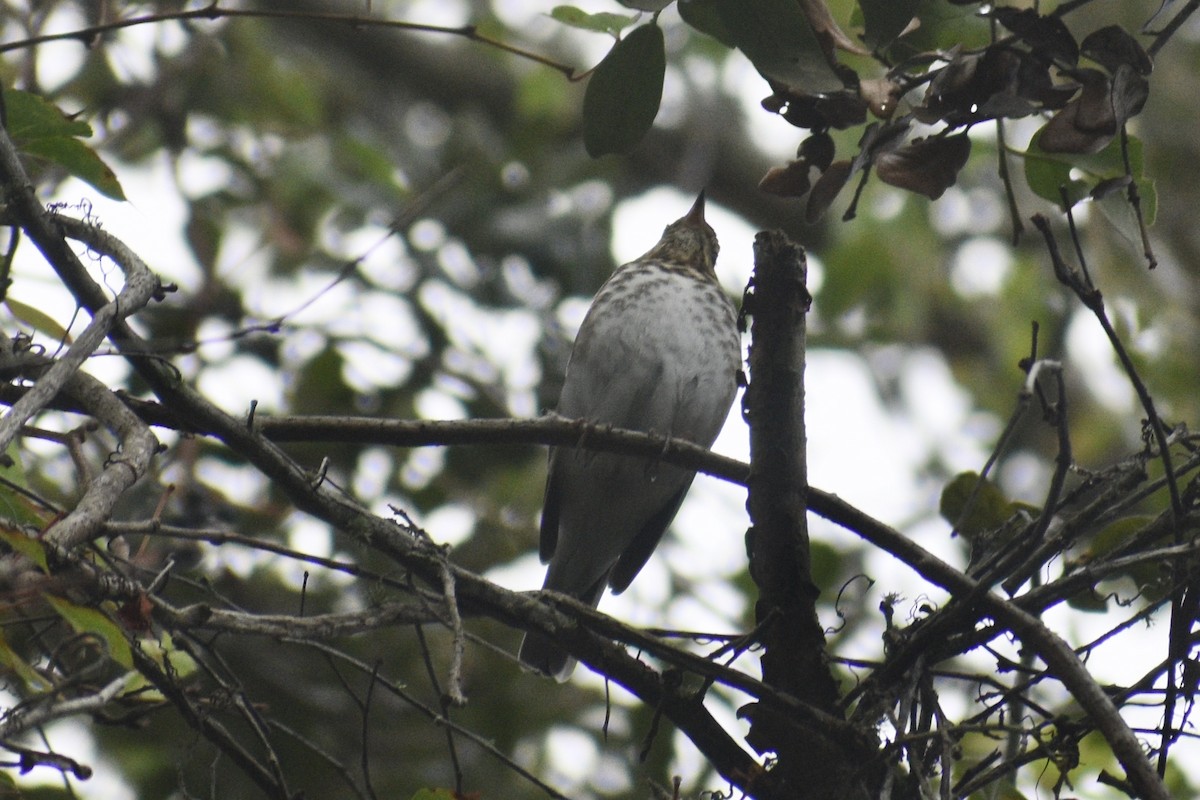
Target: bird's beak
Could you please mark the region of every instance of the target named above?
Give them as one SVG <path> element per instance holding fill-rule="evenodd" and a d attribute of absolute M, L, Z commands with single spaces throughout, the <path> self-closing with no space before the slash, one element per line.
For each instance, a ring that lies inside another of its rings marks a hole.
<path fill-rule="evenodd" d="M 690 224 L 698 226 L 704 224 L 705 193 L 702 189 L 693 206 L 684 218 Z"/>

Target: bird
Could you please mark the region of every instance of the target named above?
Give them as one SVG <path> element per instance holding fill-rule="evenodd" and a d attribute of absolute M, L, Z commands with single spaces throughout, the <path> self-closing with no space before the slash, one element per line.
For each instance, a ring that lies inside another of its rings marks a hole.
<path fill-rule="evenodd" d="M 705 196 L 702 191 L 686 215 L 666 227 L 660 240 L 644 255 L 617 268 L 597 293 L 582 322 L 570 355 L 556 415 L 597 424 L 652 433 L 710 448 L 729 413 L 737 390 L 741 356 L 740 334 L 734 304 L 718 283 L 715 267 L 719 247 L 716 234 L 704 218 Z M 561 592 L 595 608 L 607 587 L 617 594 L 625 590 L 645 564 L 675 516 L 695 477 L 695 472 L 654 459 L 560 447 L 551 449 L 540 529 L 539 558 L 548 565 L 542 591 Z M 575 660 L 543 635 L 528 632 L 518 654 L 524 667 L 565 682 L 574 670 Z"/>

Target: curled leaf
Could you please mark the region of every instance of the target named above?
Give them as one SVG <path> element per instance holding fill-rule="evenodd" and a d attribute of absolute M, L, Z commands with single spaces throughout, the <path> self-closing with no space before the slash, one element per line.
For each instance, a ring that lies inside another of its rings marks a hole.
<path fill-rule="evenodd" d="M 1111 84 L 1107 75 L 1095 70 L 1080 70 L 1077 75 L 1084 86 L 1080 95 L 1055 114 L 1043 129 L 1039 139 L 1039 146 L 1043 151 L 1051 153 L 1097 153 L 1111 141 L 1117 130 L 1117 122 L 1112 103 Z"/>
<path fill-rule="evenodd" d="M 1110 25 L 1095 31 L 1087 36 L 1080 45 L 1081 53 L 1101 65 L 1111 73 L 1115 73 L 1120 66 L 1127 65 L 1143 76 L 1149 75 L 1153 69 L 1153 63 L 1149 56 L 1133 36 L 1118 25 Z"/>
<path fill-rule="evenodd" d="M 1112 93 L 1111 100 L 1114 115 L 1119 125 L 1140 113 L 1144 106 L 1149 94 L 1149 84 L 1144 76 L 1136 72 L 1132 66 L 1122 64 L 1116 71 L 1112 80 Z"/>
<path fill-rule="evenodd" d="M 957 174 L 965 164 L 970 152 L 970 141 L 966 133 L 950 136 L 916 140 L 902 147 L 880 154 L 874 161 L 877 176 L 884 182 L 894 186 L 918 193 L 935 200 L 956 182 Z"/>

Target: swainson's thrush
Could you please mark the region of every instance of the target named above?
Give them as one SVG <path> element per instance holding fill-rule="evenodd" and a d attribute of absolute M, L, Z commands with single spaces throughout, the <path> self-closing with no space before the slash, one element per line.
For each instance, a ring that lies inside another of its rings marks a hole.
<path fill-rule="evenodd" d="M 740 345 L 734 305 L 718 284 L 715 271 L 718 244 L 714 230 L 705 222 L 703 192 L 687 215 L 667 226 L 659 242 L 643 256 L 619 267 L 599 290 L 579 330 L 567 369 L 557 413 L 561 416 L 684 439 L 709 448 L 727 416 L 736 392 Z M 569 448 L 551 450 L 540 537 L 540 558 L 550 564 L 542 589 L 563 592 L 595 607 L 607 586 L 617 594 L 627 588 L 650 556 L 675 515 L 696 473 L 654 460 Z M 574 668 L 574 660 L 544 637 L 530 633 L 521 644 L 520 661 L 538 671 L 564 681 Z"/>

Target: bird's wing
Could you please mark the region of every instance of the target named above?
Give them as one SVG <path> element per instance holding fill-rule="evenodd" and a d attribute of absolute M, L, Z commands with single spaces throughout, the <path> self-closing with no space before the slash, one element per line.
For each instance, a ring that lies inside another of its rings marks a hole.
<path fill-rule="evenodd" d="M 539 545 L 539 557 L 542 563 L 548 563 L 553 556 L 557 546 L 560 516 L 560 504 L 562 493 L 560 486 L 562 479 L 560 470 L 556 469 L 556 462 L 559 450 L 551 447 L 548 462 L 548 472 L 541 519 Z"/>
<path fill-rule="evenodd" d="M 654 551 L 677 512 L 692 483 L 694 472 L 686 482 L 643 526 L 629 545 L 624 549 L 609 576 L 609 583 L 614 594 L 620 594 L 629 586 Z"/>
<path fill-rule="evenodd" d="M 663 382 L 664 364 L 656 354 L 649 352 L 642 333 L 630 328 L 623 329 L 615 336 L 595 337 L 585 328 L 580 333 L 571 357 L 558 406 L 559 415 L 618 427 L 645 430 L 649 420 L 653 420 L 674 402 L 674 398 L 667 400 Z"/>

